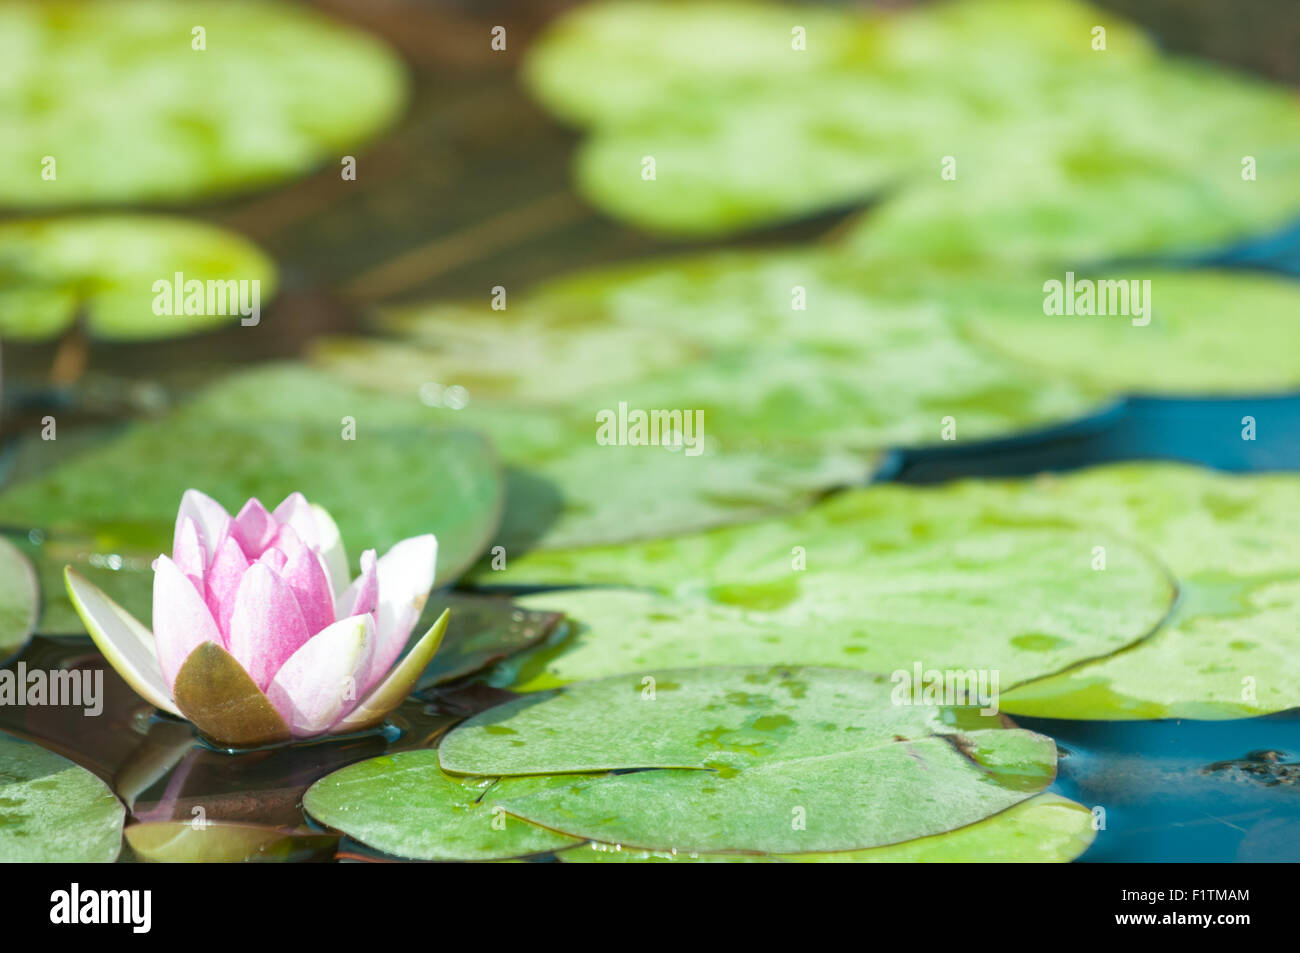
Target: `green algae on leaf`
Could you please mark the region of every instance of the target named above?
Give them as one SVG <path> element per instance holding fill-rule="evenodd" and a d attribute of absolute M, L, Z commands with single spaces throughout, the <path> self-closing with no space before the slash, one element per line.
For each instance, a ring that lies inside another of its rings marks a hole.
<path fill-rule="evenodd" d="M 522 775 L 644 769 L 610 777 L 570 779 L 570 783 L 500 801 L 508 812 L 551 829 L 592 840 L 654 850 L 798 853 L 862 849 L 943 833 L 1000 812 L 1045 788 L 1055 775 L 1056 751 L 1051 740 L 974 711 L 892 704 L 888 678 L 839 669 L 726 667 L 659 671 L 582 683 L 540 696 L 526 696 L 473 717 L 444 738 L 437 754 L 444 771 Z"/>
<path fill-rule="evenodd" d="M 274 828 L 210 821 L 159 821 L 129 825 L 124 832 L 127 843 L 138 858 L 147 862 L 170 863 L 242 863 L 327 861 L 333 858 L 339 839 L 337 835 L 286 831 Z"/>
<path fill-rule="evenodd" d="M 35 571 L 26 556 L 10 542 L 0 536 L 0 665 L 21 651 L 34 631 L 40 606 L 40 592 Z"/>
<path fill-rule="evenodd" d="M 1025 800 L 998 814 L 950 832 L 887 846 L 855 851 L 785 855 L 751 855 L 645 851 L 610 844 L 590 843 L 566 850 L 557 856 L 565 863 L 778 862 L 819 863 L 993 863 L 1070 862 L 1085 852 L 1096 836 L 1091 812 L 1081 805 L 1047 791 Z"/>
<path fill-rule="evenodd" d="M 502 799 L 568 785 L 576 779 L 567 777 L 529 778 L 453 777 L 440 771 L 436 750 L 417 750 L 376 758 L 345 767 L 316 782 L 303 797 L 304 808 L 316 821 L 376 850 L 408 859 L 455 861 L 496 860 L 546 853 L 576 844 L 576 839 L 539 827 L 504 812 L 499 806 Z"/>
<path fill-rule="evenodd" d="M 111 4 L 56 0 L 0 5 L 0 55 L 7 67 L 0 93 L 0 206 L 54 208 L 102 203 L 173 202 L 265 186 L 300 174 L 359 146 L 395 119 L 404 101 L 406 80 L 400 60 L 380 41 L 296 4 L 203 0 L 181 4 L 148 0 L 120 0 Z"/>
<path fill-rule="evenodd" d="M 116 215 L 21 220 L 0 224 L 0 337 L 22 340 L 39 340 L 59 336 L 81 318 L 89 334 L 102 339 L 133 340 L 180 336 L 243 320 L 261 320 L 260 310 L 268 305 L 276 290 L 277 276 L 274 264 L 260 249 L 236 234 L 203 223 L 162 216 Z M 203 294 L 187 309 L 171 290 L 179 273 L 184 282 L 203 281 Z M 153 288 L 156 281 L 165 281 L 169 289 L 161 300 Z M 221 292 L 208 295 L 208 285 Z"/>
<path fill-rule="evenodd" d="M 113 862 L 119 853 L 125 810 L 102 780 L 67 759 L 28 742 L 0 733 L 0 862 L 47 862 L 78 863 Z"/>

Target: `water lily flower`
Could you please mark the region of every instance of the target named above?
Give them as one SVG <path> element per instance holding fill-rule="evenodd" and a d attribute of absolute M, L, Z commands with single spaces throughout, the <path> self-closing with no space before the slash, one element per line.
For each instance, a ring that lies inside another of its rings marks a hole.
<path fill-rule="evenodd" d="M 238 747 L 361 730 L 377 724 L 409 694 L 441 642 L 449 618 L 446 611 L 397 664 L 434 582 L 437 544 L 433 534 L 405 539 L 377 559 L 374 549 L 361 554 L 361 574 L 352 581 L 337 525 L 325 510 L 294 492 L 271 512 L 253 498 L 233 517 L 213 499 L 192 488 L 182 496 L 171 556 L 162 555 L 154 562 L 153 633 L 69 566 L 64 571 L 70 599 L 105 657 L 137 692 L 156 707 L 186 718 L 217 743 Z"/>

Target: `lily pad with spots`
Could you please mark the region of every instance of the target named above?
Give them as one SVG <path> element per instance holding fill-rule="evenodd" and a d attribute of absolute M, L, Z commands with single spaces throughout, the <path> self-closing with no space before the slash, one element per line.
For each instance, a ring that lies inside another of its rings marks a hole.
<path fill-rule="evenodd" d="M 1055 794 L 1043 793 L 1021 802 L 1003 812 L 952 832 L 882 847 L 836 853 L 781 855 L 749 855 L 643 851 L 609 844 L 590 843 L 561 852 L 558 858 L 565 863 L 780 862 L 817 863 L 891 863 L 912 862 L 929 863 L 1070 862 L 1087 850 L 1096 835 L 1092 815 L 1085 807 Z"/>
<path fill-rule="evenodd" d="M 608 777 L 584 778 L 500 801 L 508 813 L 566 834 L 643 849 L 710 852 L 803 853 L 864 849 L 944 833 L 998 813 L 1044 789 L 1055 775 L 1056 751 L 1052 740 L 971 710 L 892 704 L 888 678 L 840 669 L 727 667 L 669 670 L 581 683 L 541 696 L 526 696 L 470 719 L 445 737 L 437 753 L 443 769 L 455 773 L 526 775 L 641 769 Z"/>
<path fill-rule="evenodd" d="M 527 673 L 525 690 L 650 668 L 687 665 L 794 664 L 845 666 L 881 673 L 922 668 L 997 671 L 1000 690 L 1133 646 L 1163 623 L 1176 593 L 1166 568 L 1120 533 L 1078 527 L 973 525 L 948 518 L 941 492 L 881 486 L 837 495 L 801 515 L 635 545 L 531 553 L 488 580 L 533 584 L 656 587 L 658 593 L 622 588 L 577 589 L 530 596 L 523 603 L 531 608 L 565 612 L 572 619 L 570 640 L 544 646 L 518 662 Z M 1096 568 L 1098 546 L 1107 556 L 1104 572 Z"/>
<path fill-rule="evenodd" d="M 0 733 L 0 862 L 104 863 L 114 861 L 119 853 L 125 810 L 101 779 L 65 758 L 40 747 Z"/>
<path fill-rule="evenodd" d="M 579 843 L 575 838 L 541 828 L 505 813 L 500 807 L 500 800 L 567 785 L 576 779 L 563 777 L 529 778 L 453 777 L 440 771 L 436 750 L 419 750 L 376 758 L 345 767 L 316 782 L 304 795 L 303 807 L 315 820 L 381 852 L 410 859 L 467 861 L 498 860 L 546 853 Z"/>
<path fill-rule="evenodd" d="M 135 202 L 174 202 L 265 186 L 300 174 L 357 149 L 396 118 L 404 102 L 406 82 L 400 59 L 380 41 L 297 4 L 207 0 L 180 4 L 150 0 L 18 2 L 0 6 L 0 57 L 7 65 L 0 91 L 0 206 L 47 208 Z"/>
<path fill-rule="evenodd" d="M 276 266 L 260 249 L 238 235 L 206 224 L 161 216 L 119 215 L 23 220 L 0 224 L 0 336 L 21 340 L 40 340 L 60 335 L 80 319 L 92 337 L 117 340 L 155 339 L 184 335 L 235 322 L 257 323 L 277 290 Z"/>
<path fill-rule="evenodd" d="M 880 551 L 921 552 L 941 538 L 976 541 L 988 534 L 1078 533 L 1088 549 L 1084 559 L 1094 580 L 1113 571 L 1115 553 L 1142 552 L 1168 569 L 1179 597 L 1166 618 L 1157 613 L 1146 638 L 1134 634 L 1125 648 L 1015 686 L 1003 682 L 1002 707 L 1013 714 L 1082 719 L 1241 718 L 1300 706 L 1294 619 L 1300 599 L 1300 523 L 1300 478 L 1286 474 L 1231 475 L 1171 464 L 1134 464 L 1101 467 L 1068 475 L 1016 481 L 971 481 L 930 488 L 881 485 L 830 499 L 803 517 L 630 546 L 529 554 L 496 578 L 520 584 L 601 584 L 654 586 L 675 599 L 659 603 L 672 618 L 650 615 L 653 596 L 571 593 L 579 624 L 583 605 L 601 619 L 601 600 L 625 599 L 634 622 L 608 639 L 581 629 L 570 647 L 550 645 L 527 661 L 526 677 L 533 686 L 564 678 L 567 651 L 573 651 L 574 666 L 637 666 L 635 659 L 660 650 L 643 636 L 661 627 L 670 643 L 684 632 L 682 600 L 700 618 L 723 618 L 719 639 L 739 653 L 746 633 L 764 633 L 751 610 L 740 621 L 724 608 L 710 586 L 750 610 L 781 595 L 774 568 L 788 565 L 803 545 L 808 577 L 828 566 L 831 579 L 847 564 L 870 565 L 866 539 Z M 827 547 L 827 527 L 857 522 L 865 539 Z M 559 608 L 561 593 L 529 599 L 531 606 Z M 785 593 L 797 597 L 804 575 L 789 572 Z M 1054 646 L 1050 641 L 1029 640 L 1021 647 Z M 710 646 L 702 639 L 688 649 L 695 654 Z M 695 592 L 680 583 L 685 578 L 699 581 Z"/>

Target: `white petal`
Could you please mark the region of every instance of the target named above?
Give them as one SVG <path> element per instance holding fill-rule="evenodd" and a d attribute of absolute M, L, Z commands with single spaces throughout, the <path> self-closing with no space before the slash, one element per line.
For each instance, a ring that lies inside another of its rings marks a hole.
<path fill-rule="evenodd" d="M 171 698 L 158 662 L 152 634 L 130 614 L 72 568 L 65 569 L 65 581 L 70 600 L 85 624 L 92 638 L 111 665 L 131 686 L 136 692 L 154 706 L 179 717 L 183 717 Z"/>
<path fill-rule="evenodd" d="M 309 737 L 325 731 L 355 705 L 359 692 L 357 681 L 359 671 L 369 666 L 374 640 L 374 622 L 372 616 L 364 615 L 340 620 L 311 638 L 286 661 L 267 688 L 266 695 L 283 717 L 295 737 Z"/>
<path fill-rule="evenodd" d="M 347 556 L 339 529 L 328 512 L 322 507 L 316 504 L 311 504 L 312 514 L 315 518 L 319 548 L 336 597 L 348 586 L 350 579 Z"/>
<path fill-rule="evenodd" d="M 377 614 L 379 655 L 388 657 L 389 663 L 400 653 L 420 616 L 435 578 L 437 549 L 437 539 L 430 533 L 398 542 L 379 559 L 376 566 L 379 602 Z"/>
<path fill-rule="evenodd" d="M 220 503 L 196 489 L 187 489 L 183 495 L 177 518 L 177 536 L 183 521 L 186 517 L 193 519 L 199 530 L 209 560 L 221 541 L 221 537 L 231 517 Z"/>

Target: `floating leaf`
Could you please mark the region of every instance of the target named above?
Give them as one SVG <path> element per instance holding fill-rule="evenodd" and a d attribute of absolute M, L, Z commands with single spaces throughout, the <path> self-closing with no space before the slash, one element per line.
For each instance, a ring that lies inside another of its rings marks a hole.
<path fill-rule="evenodd" d="M 948 833 L 866 850 L 819 854 L 752 855 L 652 852 L 593 842 L 559 853 L 559 859 L 565 863 L 712 862 L 888 863 L 907 862 L 934 863 L 1069 862 L 1084 852 L 1096 836 L 1091 812 L 1083 806 L 1054 794 L 1043 792 L 1000 813 Z"/>
<path fill-rule="evenodd" d="M 716 602 L 774 599 L 782 589 L 769 574 L 782 556 L 789 567 L 793 546 L 805 546 L 808 571 L 790 574 L 786 592 L 798 596 L 805 579 L 828 568 L 832 579 L 848 564 L 864 564 L 863 542 L 828 548 L 817 528 L 860 519 L 861 533 L 879 549 L 923 552 L 928 538 L 979 539 L 986 533 L 1076 532 L 1091 538 L 1088 573 L 1094 578 L 1111 573 L 1117 537 L 1123 554 L 1135 545 L 1159 558 L 1177 580 L 1178 603 L 1152 634 L 1126 650 L 1004 692 L 1001 703 L 1007 712 L 1046 717 L 1093 719 L 1246 717 L 1300 706 L 1294 620 L 1300 601 L 1300 479 L 1290 475 L 1229 475 L 1169 464 L 1129 464 L 1025 481 L 971 481 L 929 489 L 882 485 L 829 500 L 804 517 L 631 546 L 529 554 L 495 577 L 515 583 L 650 585 L 689 600 L 704 595 Z M 580 633 L 573 647 L 575 666 L 623 665 L 656 648 L 622 632 L 600 642 Z M 565 648 L 549 647 L 528 662 L 530 685 L 565 676 Z M 739 646 L 744 631 L 764 631 L 747 619 L 743 630 L 726 611 L 710 608 L 711 617 L 726 617 L 719 641 Z M 665 637 L 675 639 L 674 621 L 647 616 L 630 628 L 637 635 L 663 624 Z M 559 608 L 563 594 L 529 599 L 532 608 Z M 573 605 L 589 605 L 598 619 L 600 595 L 574 594 Z M 633 620 L 653 602 L 644 596 L 630 603 Z M 1099 557 L 1105 560 L 1104 572 L 1090 569 Z M 1022 644 L 1029 650 L 1045 642 L 1029 639 Z M 698 580 L 699 593 L 680 581 Z M 707 640 L 688 650 L 709 650 Z"/>
<path fill-rule="evenodd" d="M 921 491 L 883 486 L 841 494 L 798 516 L 635 545 L 533 553 L 484 578 L 528 584 L 656 586 L 660 593 L 619 589 L 591 589 L 535 595 L 522 600 L 529 608 L 567 612 L 576 627 L 571 640 L 536 650 L 527 664 L 526 690 L 625 672 L 684 665 L 793 664 L 844 666 L 879 672 L 945 669 L 997 671 L 1001 690 L 1134 645 L 1161 624 L 1173 603 L 1174 588 L 1163 566 L 1114 531 L 968 524 L 947 519 L 940 490 Z M 1106 572 L 1095 569 L 1098 546 L 1106 555 Z"/>
<path fill-rule="evenodd" d="M 302 805 L 318 821 L 384 853 L 417 860 L 495 860 L 550 852 L 578 842 L 574 839 L 507 815 L 498 806 L 501 799 L 567 785 L 575 779 L 566 777 L 540 778 L 451 777 L 439 769 L 436 750 L 420 750 L 385 756 L 351 765 L 321 779 L 306 792 Z"/>
<path fill-rule="evenodd" d="M 197 0 L 182 6 L 156 0 L 121 0 L 112 4 L 60 0 L 3 4 L 0 13 L 6 71 L 4 122 L 0 126 L 0 206 L 46 207 L 110 203 L 174 201 L 262 186 L 299 174 L 362 143 L 393 120 L 404 103 L 405 81 L 400 60 L 381 42 L 298 5 L 227 0 Z"/>
<path fill-rule="evenodd" d="M 506 811 L 548 828 L 593 840 L 655 850 L 797 853 L 863 849 L 946 832 L 1002 811 L 1045 788 L 1055 775 L 1055 747 L 1051 740 L 970 710 L 893 704 L 887 678 L 838 669 L 736 667 L 669 670 L 581 683 L 541 696 L 526 696 L 470 719 L 445 737 L 437 753 L 444 770 L 459 773 L 544 774 L 641 769 L 612 777 L 575 779 L 531 794 L 501 798 Z"/>
<path fill-rule="evenodd" d="M 125 810 L 105 784 L 94 775 L 59 755 L 5 734 L 0 734 L 0 862 L 49 862 L 72 863 L 111 862 L 118 856 Z"/>
<path fill-rule="evenodd" d="M 854 244 L 898 261 L 1003 259 L 1073 261 L 1218 243 L 1286 222 L 1300 205 L 1300 110 L 1289 91 L 1210 66 L 1159 57 L 1136 29 L 1109 11 L 1063 0 L 971 0 L 926 5 L 885 15 L 756 4 L 611 3 L 579 8 L 556 23 L 532 50 L 524 75 L 536 95 L 558 115 L 591 127 L 575 158 L 575 178 L 582 193 L 601 209 L 647 230 L 689 236 L 729 234 L 883 198 L 852 239 Z M 1242 156 L 1277 175 L 1243 178 Z M 1102 28 L 1105 49 L 1092 48 Z"/>
<path fill-rule="evenodd" d="M 0 664 L 17 654 L 26 644 L 35 628 L 40 600 L 36 575 L 30 562 L 13 544 L 0 537 Z"/>
<path fill-rule="evenodd" d="M 355 558 L 365 547 L 384 551 L 402 538 L 434 531 L 439 539 L 439 583 L 453 579 L 481 553 L 496 532 L 504 497 L 500 473 L 490 447 L 476 434 L 415 426 L 390 426 L 385 417 L 369 417 L 355 407 L 356 440 L 342 440 L 345 422 L 327 405 L 298 417 L 278 404 L 283 392 L 271 386 L 260 391 L 265 410 L 249 414 L 237 396 L 239 382 L 210 389 L 194 404 L 160 421 L 139 424 L 122 437 L 0 493 L 0 522 L 44 529 L 50 542 L 67 537 L 93 541 L 92 553 L 161 552 L 170 549 L 175 509 L 185 488 L 200 487 L 233 511 L 250 495 L 274 503 L 296 489 L 331 512 Z"/>
<path fill-rule="evenodd" d="M 277 279 L 275 266 L 262 251 L 238 235 L 206 224 L 156 216 L 96 216 L 16 221 L 0 226 L 0 337 L 35 340 L 59 336 L 83 314 L 86 328 L 95 337 L 125 340 L 179 336 L 242 320 L 255 321 L 275 294 Z M 166 292 L 154 285 L 165 281 Z"/>
<path fill-rule="evenodd" d="M 987 343 L 1017 361 L 1096 388 L 1131 393 L 1200 395 L 1280 392 L 1300 387 L 1300 320 L 1300 286 L 1293 281 L 1246 273 L 1169 271 L 1130 268 L 1102 273 L 1080 273 L 1067 286 L 1065 273 L 998 277 L 998 281 L 962 279 L 962 290 L 955 294 L 965 326 Z M 1100 297 L 1111 313 L 1073 314 L 1079 293 Z M 1045 314 L 1052 279 L 1067 313 Z"/>
<path fill-rule="evenodd" d="M 206 821 L 197 825 L 193 822 L 172 821 L 134 824 L 125 829 L 125 837 L 133 852 L 144 861 L 168 863 L 221 863 L 326 861 L 333 858 L 339 837 L 328 834 L 308 834 L 255 826 Z"/>
<path fill-rule="evenodd" d="M 404 309 L 383 321 L 398 342 L 334 341 L 316 348 L 314 360 L 360 386 L 429 400 L 437 417 L 486 432 L 516 468 L 503 537 L 507 549 L 619 542 L 696 530 L 802 508 L 824 490 L 868 480 L 877 454 L 890 445 L 936 443 L 949 416 L 959 440 L 979 439 L 1069 419 L 1094 410 L 1105 394 L 1048 377 L 965 339 L 932 300 L 924 280 L 905 285 L 891 269 L 865 273 L 861 264 L 824 254 L 713 255 L 575 276 L 546 286 L 501 312 L 467 306 Z M 669 413 L 667 428 L 682 437 L 680 447 L 635 444 L 634 415 Z"/>
<path fill-rule="evenodd" d="M 527 610 L 506 600 L 457 594 L 441 599 L 434 595 L 414 631 L 421 632 L 428 628 L 427 620 L 437 617 L 445 607 L 450 611 L 450 620 L 442 644 L 419 680 L 419 688 L 424 689 L 465 677 L 537 644 L 546 639 L 560 620 L 560 613 Z"/>
<path fill-rule="evenodd" d="M 1048 261 L 1081 266 L 1122 257 L 1174 252 L 1198 253 L 1290 223 L 1300 209 L 1300 116 L 1294 91 L 1211 65 L 1168 60 L 1157 69 L 1115 77 L 1096 75 L 1086 66 L 1039 104 L 1037 113 L 1013 128 L 971 134 L 961 145 L 949 144 L 947 154 L 959 154 L 957 176 L 946 182 L 937 175 L 921 179 L 864 216 L 847 237 L 847 244 L 861 253 L 907 261 L 917 257 L 951 265 L 1003 261 Z"/>

